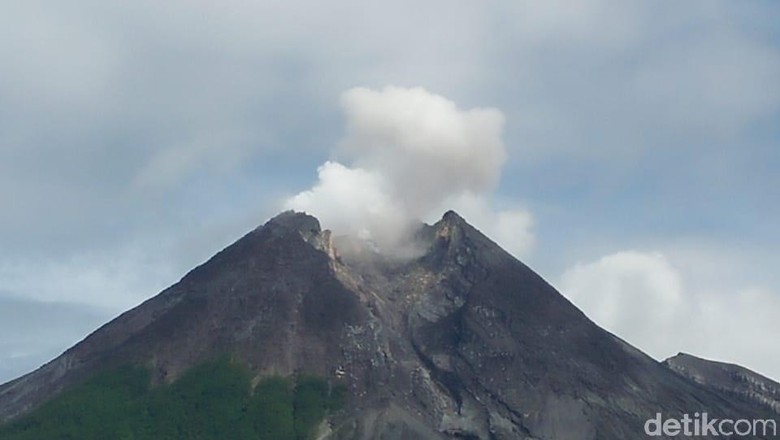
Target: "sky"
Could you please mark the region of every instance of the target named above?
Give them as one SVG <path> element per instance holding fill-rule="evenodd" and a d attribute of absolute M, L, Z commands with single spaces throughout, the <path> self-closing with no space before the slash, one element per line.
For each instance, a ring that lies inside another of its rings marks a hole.
<path fill-rule="evenodd" d="M 634 1 L 616 0 L 479 2 L 339 0 L 325 4 L 299 1 L 29 1 L 0 5 L 0 269 L 0 383 L 45 363 L 119 313 L 158 293 L 219 250 L 286 207 L 316 210 L 332 226 L 390 241 L 383 234 L 417 216 L 432 222 L 451 206 L 547 279 L 593 320 L 659 360 L 681 351 L 745 366 L 780 379 L 780 273 L 780 232 L 780 7 L 775 1 Z M 354 217 L 338 217 L 331 206 L 345 194 L 355 199 Z M 392 228 L 375 220 L 389 206 L 400 215 Z M 409 196 L 417 186 L 431 191 Z"/>

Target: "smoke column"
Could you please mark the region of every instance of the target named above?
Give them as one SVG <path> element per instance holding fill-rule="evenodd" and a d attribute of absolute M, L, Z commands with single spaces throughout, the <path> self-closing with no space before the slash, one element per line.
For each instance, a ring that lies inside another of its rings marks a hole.
<path fill-rule="evenodd" d="M 475 225 L 516 255 L 526 252 L 534 241 L 529 230 L 533 222 L 530 214 L 522 210 L 495 211 L 491 209 L 490 196 L 498 182 L 507 154 L 502 135 L 505 118 L 499 110 L 492 108 L 459 109 L 452 101 L 419 88 L 404 88 L 388 86 L 380 90 L 353 88 L 342 94 L 341 103 L 346 116 L 346 136 L 334 152 L 333 158 L 318 167 L 318 180 L 313 187 L 286 200 L 285 208 L 308 212 L 317 216 L 325 226 L 340 234 L 349 234 L 372 240 L 382 249 L 393 249 L 403 243 L 412 227 L 419 221 L 435 219 L 448 209 L 454 209 Z"/>

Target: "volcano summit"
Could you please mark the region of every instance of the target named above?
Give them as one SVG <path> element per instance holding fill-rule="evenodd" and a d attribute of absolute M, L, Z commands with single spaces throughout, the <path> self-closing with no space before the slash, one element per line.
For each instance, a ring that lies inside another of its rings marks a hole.
<path fill-rule="evenodd" d="M 343 390 L 343 404 L 326 410 L 309 437 L 323 439 L 503 439 L 608 440 L 644 438 L 643 424 L 659 412 L 673 416 L 701 411 L 724 418 L 777 418 L 775 409 L 713 383 L 659 363 L 593 323 L 543 279 L 450 210 L 435 225 L 421 225 L 414 238 L 419 250 L 414 257 L 388 257 L 359 239 L 332 236 L 313 216 L 289 211 L 271 219 L 187 274 L 180 282 L 110 322 L 42 368 L 0 387 L 0 419 L 18 427 L 40 410 L 101 373 L 127 365 L 147 369 L 151 389 L 168 387 L 199 365 L 224 355 L 245 368 L 257 395 L 264 379 L 318 377 L 331 389 Z M 128 424 L 131 435 L 141 436 Z M 154 433 L 154 424 L 143 429 Z"/>

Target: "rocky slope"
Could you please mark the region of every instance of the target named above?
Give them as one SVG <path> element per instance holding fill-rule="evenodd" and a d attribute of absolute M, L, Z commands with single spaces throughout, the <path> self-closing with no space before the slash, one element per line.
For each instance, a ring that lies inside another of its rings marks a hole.
<path fill-rule="evenodd" d="M 107 367 L 131 363 L 152 367 L 157 383 L 172 381 L 190 366 L 225 352 L 246 362 L 257 378 L 273 375 L 315 374 L 348 388 L 347 408 L 329 418 L 325 438 L 376 439 L 434 439 L 438 438 L 596 440 L 641 438 L 645 421 L 659 412 L 671 416 L 704 411 L 724 417 L 747 418 L 769 415 L 767 408 L 729 395 L 674 372 L 594 324 L 545 281 L 451 211 L 433 226 L 423 226 L 416 236 L 421 252 L 416 258 L 399 259 L 385 256 L 352 240 L 334 240 L 312 216 L 287 211 L 253 231 L 155 297 L 115 319 L 47 365 L 0 388 L 0 419 L 16 418 L 67 387 Z"/>
<path fill-rule="evenodd" d="M 664 361 L 666 366 L 685 377 L 720 393 L 730 396 L 734 399 L 742 400 L 757 405 L 764 406 L 780 414 L 780 384 L 766 377 L 738 365 L 702 359 L 685 353 L 681 353 Z"/>

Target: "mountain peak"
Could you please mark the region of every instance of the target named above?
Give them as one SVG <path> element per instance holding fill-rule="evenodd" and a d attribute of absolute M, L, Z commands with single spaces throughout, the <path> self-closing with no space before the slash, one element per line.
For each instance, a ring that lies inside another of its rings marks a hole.
<path fill-rule="evenodd" d="M 455 212 L 456 211 L 448 210 L 438 222 L 434 223 L 433 227 L 436 232 L 436 237 L 443 238 L 456 239 L 458 234 L 462 234 L 465 227 L 470 227 L 470 226 L 465 219 Z"/>
<path fill-rule="evenodd" d="M 267 221 L 264 225 L 257 229 L 257 231 L 270 231 L 271 234 L 278 236 L 284 236 L 291 233 L 299 236 L 305 241 L 317 249 L 324 252 L 334 259 L 336 255 L 332 240 L 332 235 L 330 230 L 322 230 L 319 220 L 315 217 L 306 213 L 289 210 L 281 213 Z"/>
<path fill-rule="evenodd" d="M 307 236 L 321 233 L 322 229 L 319 220 L 315 217 L 309 214 L 303 212 L 299 212 L 291 210 L 287 210 L 282 212 L 274 217 L 267 221 L 263 227 L 270 226 L 272 227 L 276 226 L 299 232 L 303 236 Z"/>
<path fill-rule="evenodd" d="M 443 220 L 447 221 L 454 222 L 466 223 L 465 219 L 459 215 L 456 211 L 452 210 L 448 210 L 443 214 L 442 219 Z"/>
<path fill-rule="evenodd" d="M 348 390 L 345 410 L 328 417 L 327 426 L 333 430 L 324 439 L 347 438 L 359 440 L 382 438 L 437 439 L 528 439 L 613 440 L 637 437 L 646 418 L 661 410 L 670 413 L 705 410 L 724 416 L 762 415 L 770 407 L 774 395 L 762 395 L 761 400 L 727 400 L 728 391 L 709 388 L 656 362 L 601 329 L 532 270 L 514 258 L 452 210 L 433 225 L 421 225 L 412 240 L 425 251 L 401 258 L 375 251 L 367 241 L 348 236 L 342 243 L 346 256 L 336 255 L 329 230 L 323 230 L 315 216 L 286 210 L 213 257 L 176 284 L 109 323 L 47 365 L 19 380 L 0 386 L 0 421 L 17 417 L 85 379 L 112 366 L 128 364 L 149 366 L 155 383 L 171 382 L 199 363 L 224 353 L 246 364 L 252 378 L 320 376 L 327 384 Z"/>

